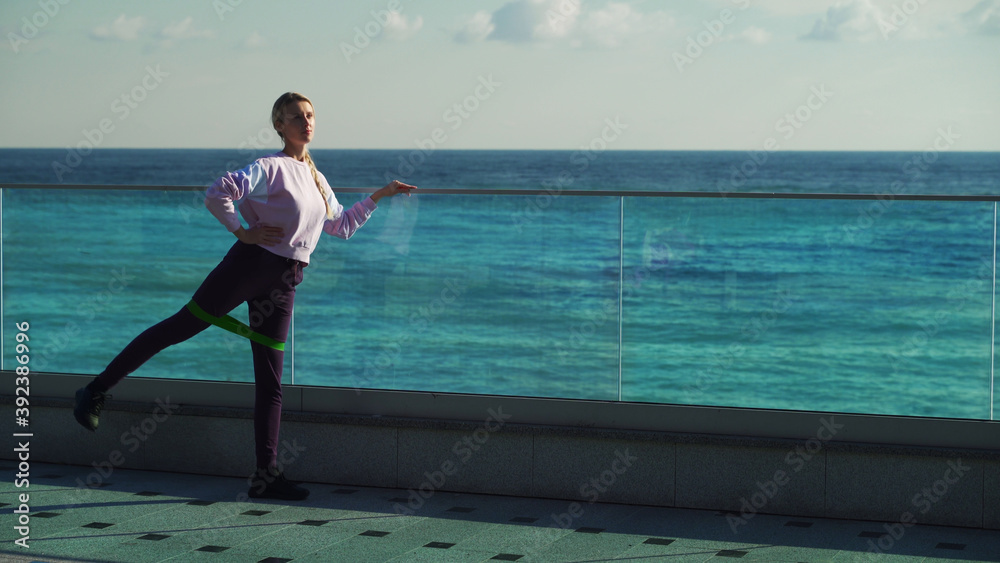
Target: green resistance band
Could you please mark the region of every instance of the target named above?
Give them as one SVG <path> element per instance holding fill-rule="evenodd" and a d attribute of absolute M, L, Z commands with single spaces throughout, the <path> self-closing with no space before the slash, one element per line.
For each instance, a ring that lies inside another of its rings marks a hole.
<path fill-rule="evenodd" d="M 273 339 L 252 330 L 247 325 L 228 315 L 222 317 L 218 317 L 211 315 L 206 312 L 192 300 L 186 306 L 189 311 L 197 317 L 202 320 L 250 340 L 279 351 L 284 351 L 285 343 Z"/>

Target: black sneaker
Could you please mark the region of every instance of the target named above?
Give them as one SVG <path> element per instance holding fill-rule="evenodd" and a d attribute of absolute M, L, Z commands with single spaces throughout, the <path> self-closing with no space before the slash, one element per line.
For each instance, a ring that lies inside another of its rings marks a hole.
<path fill-rule="evenodd" d="M 258 469 L 249 481 L 251 485 L 248 494 L 250 498 L 290 500 L 296 501 L 306 499 L 309 494 L 308 490 L 286 479 L 282 473 L 273 468 L 269 470 Z"/>
<path fill-rule="evenodd" d="M 76 391 L 75 395 L 76 401 L 74 411 L 74 415 L 77 421 L 85 428 L 93 432 L 98 428 L 100 414 L 103 408 L 105 400 L 112 396 L 105 393 L 92 390 L 88 387 L 84 387 Z"/>

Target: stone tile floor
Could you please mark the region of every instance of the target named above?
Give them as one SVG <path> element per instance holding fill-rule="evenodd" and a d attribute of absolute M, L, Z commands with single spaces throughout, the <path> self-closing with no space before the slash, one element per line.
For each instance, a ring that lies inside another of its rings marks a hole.
<path fill-rule="evenodd" d="M 116 469 L 105 479 L 87 467 L 32 463 L 29 488 L 15 488 L 13 476 L 0 484 L 0 561 L 249 562 L 485 562 L 489 561 L 564 562 L 630 561 L 703 562 L 707 561 L 826 562 L 871 561 L 904 562 L 1000 561 L 1000 531 L 929 526 L 889 529 L 884 523 L 757 514 L 734 532 L 732 516 L 714 511 L 665 508 L 437 492 L 425 500 L 412 491 L 309 483 L 311 494 L 306 502 L 248 501 L 244 479 Z M 20 493 L 29 492 L 29 548 L 16 546 L 15 511 Z M 0 460 L 0 472 L 14 476 L 14 462 Z M 882 546 L 882 554 L 869 553 L 871 546 Z"/>

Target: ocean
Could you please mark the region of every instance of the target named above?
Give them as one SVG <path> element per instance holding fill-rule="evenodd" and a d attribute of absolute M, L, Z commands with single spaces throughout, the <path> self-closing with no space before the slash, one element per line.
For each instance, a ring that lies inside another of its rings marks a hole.
<path fill-rule="evenodd" d="M 904 195 L 1000 196 L 1000 153 L 789 152 L 759 153 L 734 152 L 314 150 L 314 159 L 334 187 L 379 187 L 394 177 L 424 188 L 548 190 L 537 195 L 427 194 L 386 200 L 352 240 L 322 239 L 300 285 L 284 382 L 307 385 L 978 419 L 991 419 L 1000 403 L 993 392 L 996 205 L 991 201 L 904 201 Z M 235 240 L 202 206 L 203 189 L 220 175 L 271 151 L 98 149 L 85 155 L 64 149 L 1 149 L 3 369 L 14 369 L 14 323 L 30 322 L 32 370 L 96 375 L 137 333 L 179 310 Z M 235 381 L 253 381 L 248 342 L 214 327 L 150 360 L 134 376 Z M 721 192 L 879 194 L 879 200 L 647 197 L 633 192 Z M 178 192 L 99 189 L 16 189 L 17 184 L 190 186 Z M 348 207 L 363 195 L 343 192 L 337 196 Z M 601 192 L 590 196 L 567 194 L 569 190 Z"/>

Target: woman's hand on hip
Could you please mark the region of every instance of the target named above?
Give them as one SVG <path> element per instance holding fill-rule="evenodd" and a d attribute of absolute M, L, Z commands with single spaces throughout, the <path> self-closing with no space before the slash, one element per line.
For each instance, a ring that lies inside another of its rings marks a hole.
<path fill-rule="evenodd" d="M 234 231 L 234 235 L 242 242 L 246 244 L 271 245 L 280 243 L 284 235 L 282 227 L 278 227 L 263 225 L 252 228 L 248 230 L 241 227 L 236 231 Z"/>

